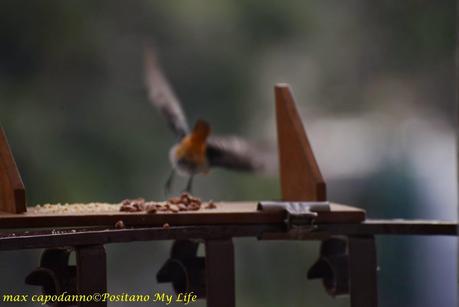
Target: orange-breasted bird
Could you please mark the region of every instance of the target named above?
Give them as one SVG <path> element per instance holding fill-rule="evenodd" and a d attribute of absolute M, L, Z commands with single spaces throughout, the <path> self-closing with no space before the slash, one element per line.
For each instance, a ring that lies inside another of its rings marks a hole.
<path fill-rule="evenodd" d="M 212 167 L 221 167 L 233 170 L 253 172 L 265 172 L 272 169 L 272 164 L 275 160 L 271 151 L 263 149 L 236 136 L 219 137 L 211 136 L 211 127 L 205 120 L 198 120 L 192 129 L 190 130 L 181 104 L 163 73 L 154 51 L 151 47 L 146 47 L 145 52 L 145 79 L 150 101 L 160 111 L 167 121 L 170 127 L 178 137 L 178 142 L 170 149 L 169 158 L 172 165 L 172 170 L 165 184 L 165 191 L 168 195 L 176 172 L 180 175 L 189 177 L 185 191 L 191 192 L 193 179 L 196 174 L 208 173 Z"/>

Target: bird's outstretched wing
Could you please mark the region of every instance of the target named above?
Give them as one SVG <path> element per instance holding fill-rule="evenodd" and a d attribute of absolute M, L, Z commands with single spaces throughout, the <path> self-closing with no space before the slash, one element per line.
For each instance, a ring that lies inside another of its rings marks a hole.
<path fill-rule="evenodd" d="M 207 158 L 211 166 L 216 167 L 221 167 L 241 171 L 253 172 L 271 175 L 274 173 L 277 168 L 277 156 L 274 150 L 265 146 L 256 145 L 236 136 L 218 137 L 213 136 L 209 138 L 207 145 Z"/>
<path fill-rule="evenodd" d="M 166 119 L 170 127 L 177 135 L 180 138 L 184 137 L 189 131 L 189 127 L 184 112 L 178 99 L 174 93 L 169 83 L 163 73 L 157 59 L 156 53 L 152 47 L 149 46 L 145 48 L 145 78 L 146 86 L 148 90 L 149 98 L 153 106 L 157 107 Z"/>

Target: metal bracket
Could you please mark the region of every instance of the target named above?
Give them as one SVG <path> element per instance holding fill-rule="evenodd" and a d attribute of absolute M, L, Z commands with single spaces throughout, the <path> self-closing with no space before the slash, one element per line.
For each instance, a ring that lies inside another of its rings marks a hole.
<path fill-rule="evenodd" d="M 157 282 L 162 283 L 171 282 L 176 293 L 194 292 L 199 298 L 206 298 L 206 290 L 205 265 L 205 258 L 196 256 L 200 242 L 188 240 L 178 240 L 173 243 L 170 257 L 157 273 Z"/>
<path fill-rule="evenodd" d="M 351 236 L 346 239 L 340 238 L 332 238 L 322 242 L 319 260 L 308 270 L 308 279 L 322 279 L 325 288 L 328 293 L 333 296 L 351 294 L 351 307 L 377 307 L 378 303 L 377 286 L 377 264 L 375 240 L 373 236 L 361 236 L 359 237 Z"/>
<path fill-rule="evenodd" d="M 79 294 L 84 294 L 105 293 L 107 288 L 106 283 L 106 257 L 103 245 L 89 245 L 87 246 L 79 246 L 72 248 L 64 248 L 46 249 L 41 256 L 40 266 L 29 274 L 26 278 L 26 284 L 40 286 L 44 295 L 59 295 L 66 292 L 68 295 Z M 107 306 L 107 303 L 102 301 L 85 301 L 81 302 L 64 302 L 48 303 L 48 305 L 54 306 L 77 305 L 80 307 Z M 76 265 L 69 265 L 69 259 L 73 249 L 76 254 Z"/>
<path fill-rule="evenodd" d="M 172 247 L 171 256 L 162 267 L 157 274 L 157 281 L 161 283 L 167 282 L 171 282 L 176 293 L 192 293 L 196 294 L 198 298 L 206 298 L 208 307 L 235 307 L 235 301 L 234 254 L 234 249 L 232 239 L 224 239 L 205 240 L 205 257 L 198 257 L 197 253 L 200 242 L 189 240 L 179 240 L 174 242 Z"/>
<path fill-rule="evenodd" d="M 30 285 L 41 286 L 42 288 L 42 293 L 46 295 L 54 295 L 66 292 L 70 294 L 76 294 L 76 267 L 68 264 L 70 255 L 72 251 L 71 249 L 63 248 L 57 248 L 55 249 L 46 249 L 41 256 L 40 266 L 29 274 L 26 278 L 25 282 Z"/>
<path fill-rule="evenodd" d="M 304 228 L 309 228 L 313 229 L 315 220 L 319 212 L 330 211 L 330 206 L 329 202 L 269 202 L 271 201 L 263 202 L 258 203 L 258 210 L 266 212 L 271 212 L 286 211 L 286 216 L 284 220 L 288 230 L 299 227 Z"/>
<path fill-rule="evenodd" d="M 324 287 L 329 294 L 334 297 L 340 295 L 349 294 L 349 260 L 347 240 L 339 238 L 332 238 L 321 242 L 320 254 L 319 258 L 309 270 L 307 275 L 308 279 L 322 279 Z"/>

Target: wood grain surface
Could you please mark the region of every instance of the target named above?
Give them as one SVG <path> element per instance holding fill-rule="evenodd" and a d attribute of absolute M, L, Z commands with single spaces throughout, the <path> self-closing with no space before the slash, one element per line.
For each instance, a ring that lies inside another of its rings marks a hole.
<path fill-rule="evenodd" d="M 288 84 L 277 84 L 275 87 L 276 111 L 278 142 L 281 187 L 282 197 L 283 201 L 323 201 L 327 200 L 326 191 L 326 185 L 314 155 L 300 116 L 295 104 L 294 98 Z"/>
<path fill-rule="evenodd" d="M 12 213 L 21 213 L 26 211 L 25 189 L 8 142 L 6 135 L 2 127 L 0 125 L 0 211 Z"/>
<path fill-rule="evenodd" d="M 279 224 L 284 222 L 285 216 L 285 212 L 262 212 L 257 210 L 257 202 L 216 202 L 217 209 L 202 209 L 198 211 L 190 211 L 174 213 L 161 213 L 149 214 L 142 212 L 136 212 L 132 213 L 115 211 L 111 212 L 57 213 L 40 213 L 26 212 L 19 214 L 13 214 L 4 212 L 0 212 L 0 229 L 11 228 L 50 227 L 103 226 L 112 226 L 118 221 L 122 220 L 126 226 L 161 226 L 167 223 L 174 226 L 185 225 L 206 225 L 229 224 Z M 319 212 L 316 223 L 361 223 L 365 218 L 365 211 L 352 207 L 332 203 L 330 212 Z"/>

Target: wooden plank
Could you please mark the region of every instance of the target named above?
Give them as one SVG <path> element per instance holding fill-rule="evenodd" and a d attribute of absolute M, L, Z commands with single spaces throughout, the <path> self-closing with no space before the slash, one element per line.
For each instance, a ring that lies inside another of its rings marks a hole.
<path fill-rule="evenodd" d="M 161 226 L 167 223 L 170 225 L 202 225 L 225 224 L 274 224 L 283 223 L 285 218 L 285 212 L 263 212 L 257 211 L 257 202 L 223 202 L 221 203 L 216 203 L 218 209 L 208 209 L 196 211 L 190 211 L 175 213 L 159 213 L 153 214 L 120 212 L 115 210 L 112 212 L 93 212 L 57 214 L 27 212 L 20 214 L 16 214 L 0 213 L 0 229 L 5 228 L 50 227 L 103 226 L 113 226 L 117 221 L 122 220 L 126 226 Z M 362 222 L 365 218 L 365 211 L 352 207 L 336 204 L 331 204 L 331 212 L 319 212 L 316 221 L 318 223 L 357 223 Z"/>
<path fill-rule="evenodd" d="M 110 227 L 84 228 L 60 229 L 56 232 L 53 228 L 44 230 L 21 230 L 0 232 L 0 250 L 9 250 L 43 248 L 50 248 L 66 246 L 91 245 L 130 242 L 137 241 L 203 239 L 209 240 L 213 239 L 247 237 L 254 237 L 266 240 L 321 240 L 336 235 L 439 235 L 456 236 L 457 222 L 449 221 L 406 221 L 405 223 L 408 227 L 401 227 L 400 221 L 394 221 L 391 228 L 391 220 L 373 221 L 370 225 L 366 222 L 354 224 L 321 224 L 315 229 L 305 232 L 293 232 L 285 233 L 285 227 L 281 224 L 213 225 L 173 226 L 169 228 L 157 227 L 148 227 L 117 229 Z M 417 226 L 409 228 L 410 223 Z"/>
<path fill-rule="evenodd" d="M 285 84 L 277 84 L 275 87 L 277 130 L 278 139 L 280 174 L 282 197 L 283 201 L 324 201 L 327 199 L 326 194 L 326 185 L 319 168 L 297 109 L 289 85 Z"/>
<path fill-rule="evenodd" d="M 265 231 L 272 232 L 280 232 L 284 231 L 282 225 L 276 224 L 265 224 L 251 225 L 222 225 L 188 226 L 171 226 L 170 228 L 156 227 L 150 227 L 118 229 L 103 227 L 88 229 L 60 229 L 58 232 L 53 229 L 33 231 L 27 231 L 19 230 L 15 232 L 0 233 L 0 250 L 11 250 L 60 247 L 65 246 L 91 245 L 140 241 L 167 240 L 185 240 L 194 239 L 219 240 L 222 238 L 245 237 L 257 237 Z"/>
<path fill-rule="evenodd" d="M 12 152 L 8 143 L 6 135 L 2 127 L 0 125 L 0 211 L 15 213 L 21 213 L 26 211 L 26 206 L 25 189 L 14 159 Z"/>
<path fill-rule="evenodd" d="M 378 235 L 414 235 L 457 236 L 456 230 L 458 226 L 458 221 L 419 220 L 397 220 L 366 220 L 361 223 L 323 224 L 318 224 L 311 233 L 310 229 L 305 231 L 297 230 L 289 232 L 269 231 L 265 231 L 262 237 L 263 240 L 307 240 L 325 238 L 330 236 L 347 235 L 357 236 Z"/>
<path fill-rule="evenodd" d="M 374 234 L 393 235 L 457 235 L 456 230 L 459 221 L 431 220 L 404 220 L 400 219 L 384 220 L 375 220 L 371 219 L 363 222 L 360 227 L 356 224 L 345 224 L 340 225 L 336 224 L 332 225 L 320 225 L 318 228 L 322 231 L 329 233 L 340 234 L 344 232 L 345 234 L 362 235 Z"/>

